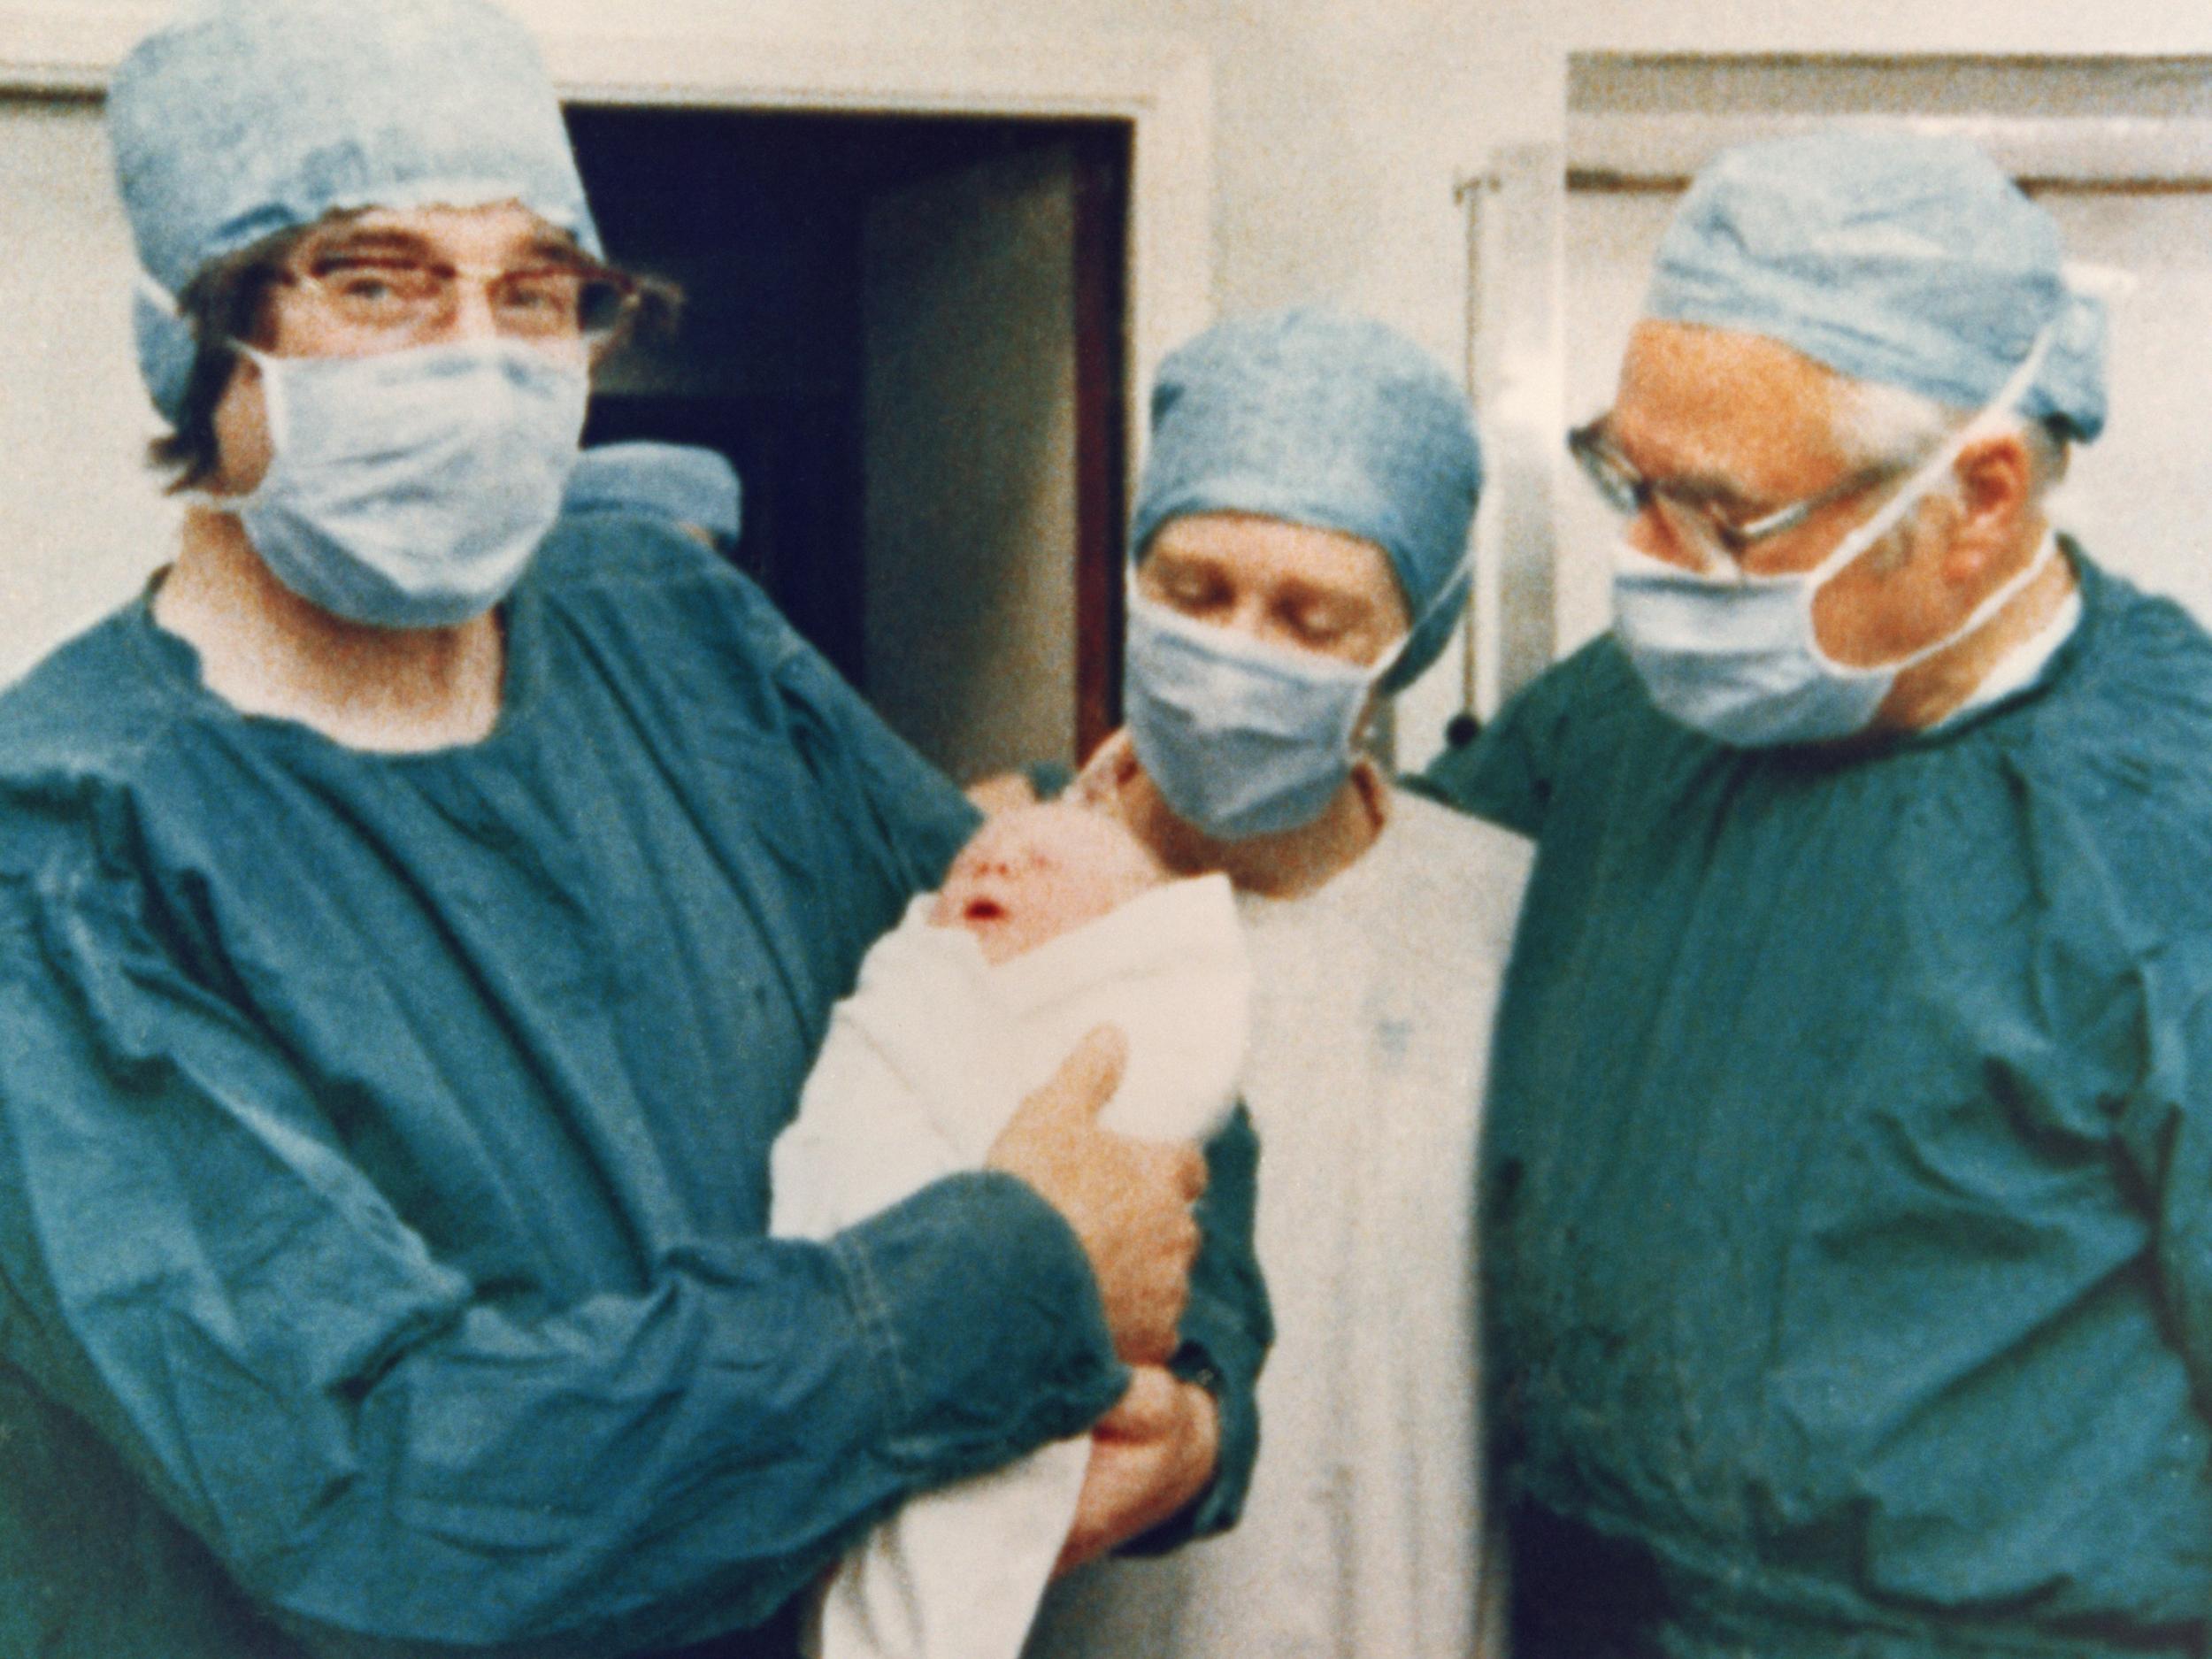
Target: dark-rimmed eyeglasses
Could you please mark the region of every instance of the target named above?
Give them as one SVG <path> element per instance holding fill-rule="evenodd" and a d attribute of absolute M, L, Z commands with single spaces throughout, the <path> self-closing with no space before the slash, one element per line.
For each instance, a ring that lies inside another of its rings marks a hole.
<path fill-rule="evenodd" d="M 1566 447 L 1604 502 L 1625 519 L 1654 510 L 1677 538 L 1703 554 L 1717 555 L 1736 565 L 1755 545 L 1801 526 L 1816 510 L 1897 473 L 1893 464 L 1862 470 L 1814 495 L 1748 519 L 1732 518 L 1709 502 L 1699 500 L 1644 476 L 1613 444 L 1605 430 L 1607 418 L 1601 416 L 1569 432 Z"/>
<path fill-rule="evenodd" d="M 638 303 L 639 283 L 628 274 L 585 258 L 553 260 L 519 266 L 461 265 L 388 252 L 348 252 L 340 250 L 277 267 L 275 280 L 305 292 L 333 320 L 371 340 L 396 346 L 413 343 L 449 325 L 459 308 L 465 281 L 480 288 L 495 327 L 504 337 L 550 344 L 580 341 L 588 346 L 610 339 L 620 330 Z"/>

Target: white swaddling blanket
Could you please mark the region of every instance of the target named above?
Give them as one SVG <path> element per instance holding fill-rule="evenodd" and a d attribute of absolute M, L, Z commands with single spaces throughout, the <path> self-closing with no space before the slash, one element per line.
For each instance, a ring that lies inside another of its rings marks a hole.
<path fill-rule="evenodd" d="M 1251 978 L 1230 884 L 1218 874 L 1155 887 L 1099 919 L 994 967 L 965 930 L 929 925 L 930 895 L 915 899 L 897 927 L 870 949 L 853 995 L 839 1004 L 795 1117 L 772 1152 L 772 1233 L 820 1238 L 887 1207 L 942 1176 L 977 1168 L 1022 1099 L 1048 1080 L 1089 1030 L 1110 1023 L 1128 1036 L 1128 1066 L 1099 1121 L 1117 1132 L 1157 1140 L 1203 1139 L 1224 1122 L 1234 1102 L 1250 1024 Z M 1087 1436 L 1045 1447 L 1005 1468 L 911 1499 L 843 1558 L 825 1592 L 815 1651 L 823 1659 L 1016 1659 L 1073 1515 L 1089 1455 Z"/>

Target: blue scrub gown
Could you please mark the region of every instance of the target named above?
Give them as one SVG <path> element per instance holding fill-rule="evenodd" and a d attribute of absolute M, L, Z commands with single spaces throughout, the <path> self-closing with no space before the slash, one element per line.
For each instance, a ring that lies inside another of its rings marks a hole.
<path fill-rule="evenodd" d="M 202 685 L 194 651 L 134 603 L 61 650 L 0 701 L 0 1652 L 120 1659 L 419 1652 L 627 1654 L 768 1620 L 872 1518 L 907 1494 L 1085 1429 L 1124 1386 L 1086 1262 L 1067 1225 L 1023 1183 L 987 1172 L 949 1179 L 826 1244 L 765 1240 L 767 1156 L 862 953 L 941 872 L 976 820 L 958 794 L 889 733 L 747 583 L 679 534 L 606 518 L 558 530 L 506 609 L 509 664 L 501 721 L 481 744 L 418 756 L 364 755 L 285 720 L 241 716 Z M 1244 1420 L 1265 1320 L 1249 1257 L 1250 1132 L 1244 1125 L 1217 1148 L 1207 1253 L 1186 1333 Z M 1249 1457 L 1224 1477 L 1193 1526 L 1232 1514 Z"/>
<path fill-rule="evenodd" d="M 2212 641 L 2173 604 L 2147 598 L 2070 551 L 2085 599 L 2080 626 L 2031 688 L 1939 730 L 1861 751 L 1730 750 L 1660 716 L 1609 636 L 1537 681 L 1474 749 L 1439 763 L 1429 788 L 1540 838 L 1499 1025 L 1481 1195 L 1494 1431 L 1517 1553 L 1516 1657 L 2201 1654 L 2212 1606 Z"/>

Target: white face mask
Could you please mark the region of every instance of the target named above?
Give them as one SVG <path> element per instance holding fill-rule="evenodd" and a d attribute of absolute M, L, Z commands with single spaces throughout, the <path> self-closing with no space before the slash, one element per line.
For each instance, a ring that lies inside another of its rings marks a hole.
<path fill-rule="evenodd" d="M 1298 828 L 1317 819 L 1348 777 L 1356 758 L 1359 726 L 1386 667 L 1371 669 L 1316 654 L 1263 644 L 1231 630 L 1194 621 L 1131 588 L 1128 602 L 1124 716 L 1137 757 L 1175 814 L 1216 840 L 1234 841 Z"/>
<path fill-rule="evenodd" d="M 324 611 L 365 625 L 396 629 L 449 626 L 487 611 L 509 592 L 559 513 L 564 487 L 578 450 L 588 394 L 588 369 L 584 357 L 502 340 L 416 348 L 364 357 L 284 358 L 248 351 L 260 368 L 273 453 L 261 485 L 242 498 L 188 497 L 239 518 L 257 553 L 286 587 Z"/>
<path fill-rule="evenodd" d="M 1401 637 L 1371 665 L 1256 641 L 1233 630 L 1193 620 L 1141 593 L 1133 571 L 1126 592 L 1127 631 L 1124 693 L 1125 723 L 1139 761 L 1175 814 L 1217 841 L 1235 841 L 1300 828 L 1317 818 L 1349 776 L 1358 758 L 1360 729 L 1379 690 L 1432 615 L 1457 600 L 1470 565 L 1463 561 Z"/>
<path fill-rule="evenodd" d="M 1976 632 L 2036 579 L 2056 552 L 2055 538 L 2048 537 L 2024 567 L 1988 595 L 1956 628 L 1897 661 L 1865 667 L 1838 663 L 1820 647 L 1813 611 L 1821 589 L 1890 532 L 1947 479 L 1959 456 L 1972 443 L 2000 431 L 2039 369 L 2051 339 L 2047 331 L 1991 403 L 1958 430 L 1878 511 L 1809 571 L 1779 575 L 1720 577 L 1686 571 L 1623 543 L 1617 549 L 1614 588 L 1617 633 L 1655 703 L 1667 715 L 1723 742 L 1744 748 L 1827 741 L 1855 734 L 1868 727 L 1901 674 Z"/>

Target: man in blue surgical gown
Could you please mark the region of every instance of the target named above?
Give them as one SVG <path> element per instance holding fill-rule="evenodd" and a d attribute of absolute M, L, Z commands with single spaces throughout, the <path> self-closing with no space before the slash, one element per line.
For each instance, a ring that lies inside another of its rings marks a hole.
<path fill-rule="evenodd" d="M 2173 605 L 2139 594 L 2046 524 L 2045 493 L 2103 421 L 2101 311 L 2067 283 L 2054 226 L 1970 145 L 1932 136 L 1866 131 L 1794 137 L 1724 154 L 1694 183 L 1666 235 L 1611 407 L 1570 444 L 1623 519 L 1613 631 L 1528 687 L 1475 750 L 1439 763 L 1431 787 L 1540 841 L 1502 1011 L 1481 1197 L 1495 1454 L 1513 1543 L 1517 1659 L 2201 1654 L 2212 1614 L 2212 641 Z"/>
<path fill-rule="evenodd" d="M 1015 1119 L 990 1161 L 822 1244 L 766 1240 L 768 1152 L 864 949 L 938 875 L 976 820 L 955 790 L 893 738 L 745 581 L 688 536 L 627 514 L 556 523 L 595 356 L 616 342 L 641 286 L 603 263 L 552 94 L 526 34 L 481 0 L 218 0 L 191 6 L 123 63 L 108 100 L 119 175 L 142 265 L 139 349 L 188 506 L 178 557 L 145 595 L 56 653 L 0 700 L 0 1653 L 73 1659 L 296 1659 L 301 1654 L 611 1655 L 672 1648 L 788 1659 L 799 1595 L 859 1531 L 906 1495 L 1098 1426 L 1079 1524 L 1089 1548 L 1224 1525 L 1246 1471 L 1217 1464 L 1221 1416 L 1248 1409 L 1264 1319 L 1249 1258 L 1249 1127 L 1217 1144 L 1208 1195 L 1197 1149 L 1124 1141 L 1090 1123 L 1118 1063 L 1100 1038 Z M 1145 1366 L 1144 1411 L 1117 1403 Z"/>

